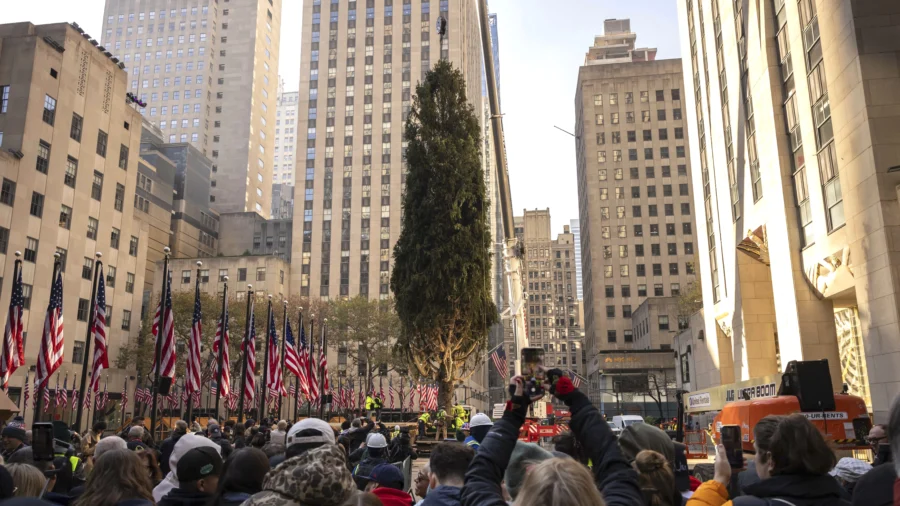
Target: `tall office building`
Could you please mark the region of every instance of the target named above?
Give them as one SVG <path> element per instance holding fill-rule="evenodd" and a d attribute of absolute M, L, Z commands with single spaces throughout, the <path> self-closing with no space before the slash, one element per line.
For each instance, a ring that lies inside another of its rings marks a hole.
<path fill-rule="evenodd" d="M 900 230 L 897 187 L 900 182 L 900 157 L 898 153 L 898 56 L 900 49 L 892 35 L 899 27 L 896 1 L 875 0 L 862 4 L 848 0 L 769 0 L 754 2 L 678 0 L 682 51 L 691 61 L 684 69 L 688 120 L 691 155 L 700 166 L 693 183 L 698 208 L 705 208 L 698 230 L 706 335 L 703 345 L 722 367 L 717 383 L 729 383 L 779 373 L 791 360 L 828 359 L 835 390 L 843 383 L 870 402 L 877 423 L 886 421 L 888 406 L 899 390 L 900 290 Z"/>
<path fill-rule="evenodd" d="M 297 109 L 299 98 L 299 92 L 285 92 L 283 79 L 279 79 L 276 118 L 272 198 L 272 204 L 271 217 L 277 219 L 291 219 L 293 215 L 294 179 L 294 170 L 297 133 Z"/>
<path fill-rule="evenodd" d="M 523 288 L 525 292 L 525 311 L 529 346 L 545 349 L 545 364 L 584 375 L 583 346 L 582 339 L 584 334 L 580 327 L 576 294 L 576 284 L 575 241 L 568 225 L 564 226 L 564 231 L 553 240 L 551 230 L 550 210 L 524 210 L 522 224 L 525 249 Z M 511 347 L 506 355 L 515 357 L 515 350 Z"/>
<path fill-rule="evenodd" d="M 169 0 L 106 0 L 102 45 L 125 64 L 130 83 L 129 90 L 148 104 L 142 112 L 149 121 L 159 126 L 168 142 L 189 142 L 213 161 L 210 200 L 219 212 L 253 211 L 267 217 L 271 210 L 271 194 L 274 148 L 281 2 L 277 0 L 232 0 L 220 3 L 203 0 L 187 0 L 174 7 Z"/>
<path fill-rule="evenodd" d="M 403 124 L 410 107 L 413 87 L 434 62 L 446 57 L 464 74 L 469 102 L 481 112 L 482 52 L 476 3 L 454 0 L 377 2 L 370 0 L 350 3 L 324 0 L 304 0 L 299 116 L 307 116 L 307 139 L 296 149 L 304 167 L 296 170 L 297 188 L 304 188 L 304 193 L 296 192 L 294 228 L 294 263 L 292 287 L 299 288 L 300 294 L 324 298 L 359 295 L 388 298 L 392 249 L 400 233 L 404 166 Z M 442 40 L 434 28 L 440 16 L 448 20 L 447 34 Z"/>
<path fill-rule="evenodd" d="M 606 20 L 605 35 L 596 37 L 579 72 L 575 104 L 576 114 L 577 160 L 585 319 L 588 355 L 596 357 L 598 351 L 612 349 L 633 349 L 637 329 L 632 328 L 632 311 L 648 296 L 674 296 L 695 279 L 692 200 L 690 193 L 690 163 L 686 152 L 687 138 L 683 116 L 681 60 L 655 60 L 656 49 L 635 49 L 635 34 L 630 31 L 628 20 Z M 599 376 L 599 364 L 594 361 L 588 369 L 593 383 Z"/>
<path fill-rule="evenodd" d="M 102 253 L 103 268 L 99 275 L 105 276 L 107 336 L 110 364 L 114 366 L 120 351 L 138 333 L 150 225 L 135 212 L 141 132 L 141 116 L 126 100 L 128 77 L 115 60 L 96 47 L 97 43 L 75 26 L 64 23 L 34 26 L 30 23 L 0 24 L 0 155 L 0 261 L 3 287 L 0 297 L 3 308 L 9 304 L 16 251 L 21 251 L 24 305 L 25 363 L 10 380 L 9 396 L 18 401 L 28 369 L 36 364 L 50 291 L 54 253 L 61 255 L 64 289 L 65 350 L 59 376 L 80 374 L 85 356 L 85 336 L 88 331 L 95 253 Z M 112 401 L 116 403 L 128 371 L 114 367 L 102 374 L 109 380 Z M 33 410 L 22 413 L 30 424 Z"/>

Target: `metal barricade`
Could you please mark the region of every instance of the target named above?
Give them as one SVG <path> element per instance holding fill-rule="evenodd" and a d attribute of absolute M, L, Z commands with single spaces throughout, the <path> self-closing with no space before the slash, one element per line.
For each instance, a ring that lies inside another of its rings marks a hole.
<path fill-rule="evenodd" d="M 690 431 L 685 433 L 684 443 L 686 446 L 686 458 L 691 459 L 705 459 L 708 457 L 707 450 L 707 434 L 703 431 Z"/>

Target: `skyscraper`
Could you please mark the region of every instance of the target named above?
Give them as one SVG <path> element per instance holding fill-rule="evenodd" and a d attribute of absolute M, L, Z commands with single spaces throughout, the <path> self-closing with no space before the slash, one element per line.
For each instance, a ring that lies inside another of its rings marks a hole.
<path fill-rule="evenodd" d="M 102 45 L 125 64 L 129 77 L 129 90 L 148 104 L 141 112 L 149 121 L 159 126 L 168 142 L 190 142 L 213 161 L 210 200 L 219 212 L 253 211 L 267 217 L 271 210 L 271 198 L 281 1 L 275 0 L 232 0 L 221 4 L 207 0 L 191 0 L 175 8 L 166 0 L 108 0 L 105 6 Z"/>
<path fill-rule="evenodd" d="M 691 156 L 700 169 L 693 177 L 694 197 L 705 218 L 697 221 L 706 339 L 700 342 L 719 367 L 706 383 L 725 384 L 782 372 L 790 360 L 828 359 L 835 391 L 843 383 L 870 403 L 877 423 L 885 423 L 890 403 L 898 393 L 900 278 L 900 251 L 897 197 L 900 169 L 898 153 L 898 46 L 890 34 L 898 29 L 896 1 L 875 0 L 862 4 L 848 0 L 766 0 L 758 2 L 678 0 L 682 53 L 690 59 L 683 71 Z"/>
<path fill-rule="evenodd" d="M 306 142 L 297 146 L 297 160 L 304 159 L 303 168 L 295 170 L 296 184 L 294 250 L 293 286 L 302 294 L 322 298 L 358 295 L 388 298 L 392 249 L 400 234 L 402 190 L 405 176 L 403 126 L 410 107 L 413 88 L 433 62 L 445 57 L 464 73 L 469 101 L 477 111 L 481 111 L 482 50 L 477 10 L 474 2 L 407 0 L 386 5 L 370 0 L 350 3 L 324 0 L 304 0 L 302 59 L 298 115 L 307 117 Z M 447 31 L 443 40 L 435 29 L 439 17 L 447 19 Z"/>
<path fill-rule="evenodd" d="M 674 296 L 695 279 L 693 217 L 690 189 L 690 163 L 686 150 L 687 139 L 683 117 L 681 60 L 655 60 L 656 49 L 635 47 L 636 36 L 630 29 L 628 20 L 606 20 L 605 35 L 596 37 L 579 72 L 575 103 L 581 251 L 584 285 L 585 327 L 588 355 L 594 357 L 599 350 L 632 349 L 639 330 L 632 328 L 632 312 L 647 297 Z M 593 362 L 588 367 L 592 384 L 599 387 L 599 364 Z"/>
<path fill-rule="evenodd" d="M 54 254 L 59 254 L 64 285 L 65 355 L 59 374 L 80 373 L 85 354 L 85 337 L 90 319 L 91 287 L 96 275 L 105 276 L 107 339 L 111 362 L 115 362 L 124 346 L 139 333 L 150 224 L 137 210 L 141 116 L 126 99 L 128 76 L 83 30 L 66 23 L 37 25 L 25 22 L 0 25 L 0 166 L 0 261 L 5 285 L 11 281 L 17 251 L 21 250 L 26 339 L 24 346 L 26 363 L 10 379 L 9 395 L 18 399 L 28 370 L 37 360 L 53 270 Z M 121 385 L 129 371 L 112 367 L 107 372 L 111 384 Z M 95 268 L 95 252 L 102 253 L 102 272 Z M 7 306 L 11 290 L 5 286 L 0 297 Z M 22 413 L 30 423 L 32 409 Z"/>
<path fill-rule="evenodd" d="M 583 290 L 581 248 L 581 242 L 580 223 L 578 219 L 570 220 L 570 227 L 576 247 L 574 256 L 575 260 L 576 275 L 577 297 L 578 300 L 583 300 Z"/>
<path fill-rule="evenodd" d="M 299 91 L 284 92 L 284 80 L 279 78 L 276 118 L 273 176 L 272 201 L 272 217 L 278 219 L 289 219 L 293 217 L 294 175 L 295 154 L 297 139 L 297 107 L 299 99 Z"/>

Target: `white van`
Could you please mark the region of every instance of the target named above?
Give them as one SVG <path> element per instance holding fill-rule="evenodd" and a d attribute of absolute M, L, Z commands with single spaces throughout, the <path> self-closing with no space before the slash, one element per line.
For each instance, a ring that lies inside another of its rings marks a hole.
<path fill-rule="evenodd" d="M 644 423 L 644 419 L 638 415 L 617 415 L 613 417 L 613 424 L 621 431 L 627 427 L 634 424 L 639 423 Z"/>

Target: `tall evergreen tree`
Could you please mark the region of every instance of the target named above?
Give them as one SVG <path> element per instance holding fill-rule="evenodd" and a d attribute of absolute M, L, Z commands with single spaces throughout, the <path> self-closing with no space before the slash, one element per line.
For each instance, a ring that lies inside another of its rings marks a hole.
<path fill-rule="evenodd" d="M 443 408 L 451 405 L 455 383 L 471 375 L 486 349 L 488 330 L 497 320 L 497 311 L 490 294 L 490 238 L 487 216 L 488 209 L 481 158 L 481 132 L 476 114 L 466 99 L 464 77 L 447 61 L 441 59 L 418 86 L 406 124 L 405 139 L 408 144 L 406 155 L 408 170 L 404 197 L 401 235 L 395 247 L 391 285 L 402 331 L 394 349 L 415 376 L 440 384 L 439 403 Z"/>

